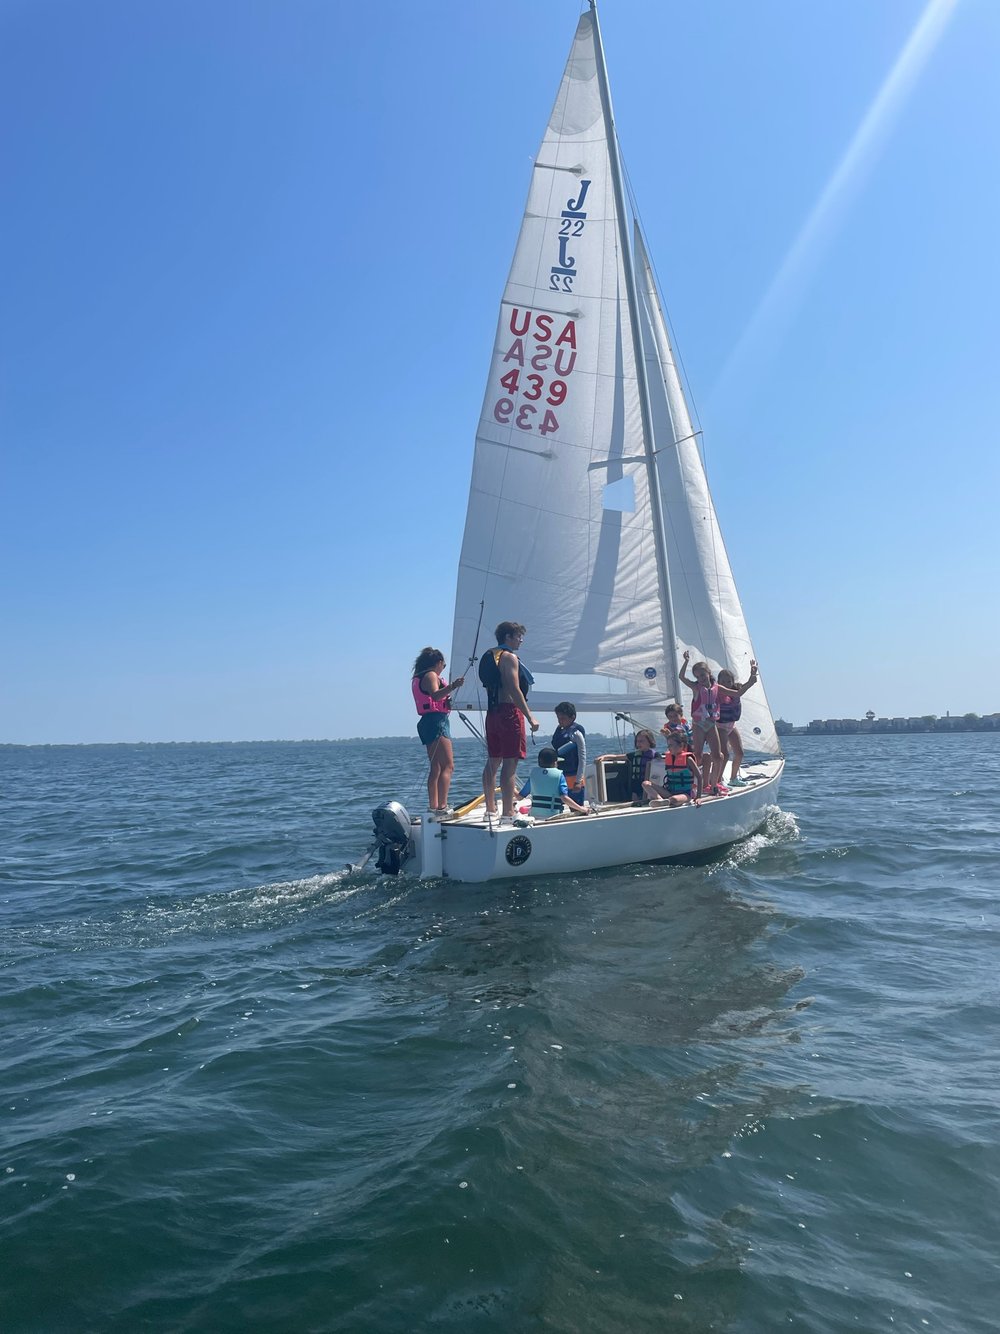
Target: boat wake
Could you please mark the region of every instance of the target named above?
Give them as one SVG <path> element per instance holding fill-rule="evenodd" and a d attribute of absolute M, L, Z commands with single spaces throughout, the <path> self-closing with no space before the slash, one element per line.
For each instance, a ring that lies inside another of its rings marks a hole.
<path fill-rule="evenodd" d="M 725 858 L 722 864 L 725 868 L 744 867 L 755 861 L 764 852 L 772 848 L 799 841 L 801 834 L 795 816 L 775 806 L 769 809 L 764 825 L 754 833 L 736 844 Z"/>
<path fill-rule="evenodd" d="M 154 948 L 183 936 L 206 937 L 250 931 L 270 932 L 370 892 L 379 882 L 370 872 L 359 873 L 345 869 L 308 877 L 198 895 L 192 898 L 150 900 L 101 916 L 74 917 L 35 926 L 33 930 L 7 933 L 7 948 L 58 948 L 75 950 L 134 949 Z"/>

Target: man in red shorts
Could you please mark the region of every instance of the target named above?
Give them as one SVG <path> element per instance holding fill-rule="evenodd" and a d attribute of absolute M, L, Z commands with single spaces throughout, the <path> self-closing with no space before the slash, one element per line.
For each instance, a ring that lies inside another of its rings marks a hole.
<path fill-rule="evenodd" d="M 540 724 L 531 714 L 526 698 L 532 679 L 530 673 L 520 663 L 518 653 L 525 634 L 525 626 L 505 620 L 496 627 L 497 647 L 483 655 L 479 669 L 480 678 L 487 690 L 486 736 L 488 745 L 488 759 L 483 772 L 483 786 L 487 812 L 492 816 L 496 815 L 495 792 L 496 773 L 499 766 L 502 800 L 502 824 L 511 824 L 514 811 L 517 762 L 526 757 L 525 718 L 535 734 Z"/>

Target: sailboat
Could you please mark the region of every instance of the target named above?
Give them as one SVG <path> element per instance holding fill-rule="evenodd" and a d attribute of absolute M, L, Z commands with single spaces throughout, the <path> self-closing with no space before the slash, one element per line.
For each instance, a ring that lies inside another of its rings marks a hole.
<path fill-rule="evenodd" d="M 532 174 L 529 195 L 501 308 L 476 445 L 458 577 L 451 662 L 461 662 L 499 622 L 512 619 L 529 627 L 527 660 L 535 679 L 529 702 L 536 716 L 568 698 L 579 710 L 662 721 L 666 702 L 683 700 L 677 664 L 684 651 L 743 680 L 754 655 L 676 363 L 654 274 L 638 224 L 627 203 L 596 4 L 582 14 Z M 428 813 L 414 819 L 395 801 L 373 812 L 380 869 L 473 882 L 671 859 L 727 846 L 759 828 L 776 801 L 783 760 L 762 683 L 744 695 L 740 732 L 749 756 L 745 785 L 696 805 L 643 807 L 616 800 L 605 760 L 588 766 L 587 790 L 601 801 L 597 816 L 541 820 L 526 828 L 503 828 L 478 805 L 441 820 Z M 456 703 L 460 710 L 483 710 L 471 671 Z"/>

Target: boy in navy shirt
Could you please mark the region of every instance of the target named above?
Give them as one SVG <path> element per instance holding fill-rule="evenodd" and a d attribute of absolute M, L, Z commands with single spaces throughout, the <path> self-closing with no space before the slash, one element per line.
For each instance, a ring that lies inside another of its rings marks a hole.
<path fill-rule="evenodd" d="M 554 710 L 558 725 L 553 734 L 551 744 L 563 762 L 562 768 L 570 791 L 577 802 L 582 804 L 586 800 L 585 786 L 586 764 L 586 737 L 584 728 L 576 722 L 577 711 L 575 706 L 566 700 L 556 705 Z"/>

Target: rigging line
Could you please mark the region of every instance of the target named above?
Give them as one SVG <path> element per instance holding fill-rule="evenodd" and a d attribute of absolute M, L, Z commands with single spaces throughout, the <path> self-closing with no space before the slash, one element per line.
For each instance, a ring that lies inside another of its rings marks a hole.
<path fill-rule="evenodd" d="M 675 446 L 696 436 L 702 437 L 699 453 L 711 515 L 713 520 L 711 537 L 712 569 L 715 590 L 717 598 L 722 584 L 719 547 L 721 542 L 723 556 L 729 569 L 728 579 L 735 589 L 735 580 L 718 523 L 708 477 L 708 468 L 703 431 L 700 429 L 675 441 Z M 652 274 L 654 287 L 653 300 L 664 322 L 666 336 L 675 371 L 680 370 L 679 387 L 688 414 L 693 407 L 696 421 L 698 416 L 692 392 L 674 339 L 671 335 L 669 318 L 662 295 L 662 289 L 652 257 L 647 247 L 643 245 L 644 256 Z M 686 569 L 682 574 L 699 635 L 704 636 L 705 630 L 692 595 Z M 729 654 L 728 636 L 716 617 L 711 617 L 711 627 L 721 639 L 724 653 Z M 634 192 L 629 181 L 628 187 L 636 221 L 642 231 L 642 225 Z"/>
<path fill-rule="evenodd" d="M 683 358 L 676 339 L 673 335 L 673 323 L 663 295 L 663 286 L 658 273 L 654 259 L 646 246 L 646 256 L 654 277 L 668 333 L 672 352 L 681 374 L 684 394 L 695 422 L 700 427 L 700 414 Z M 646 230 L 639 208 L 637 198 L 626 166 L 623 160 L 623 171 L 634 217 L 645 238 Z M 703 466 L 707 467 L 705 456 L 705 444 L 703 430 L 699 429 L 697 433 L 702 435 L 702 449 Z"/>
<path fill-rule="evenodd" d="M 460 710 L 456 712 L 458 717 L 466 727 L 473 737 L 482 743 L 486 743 L 483 735 L 475 725 L 470 720 L 465 713 Z"/>
<path fill-rule="evenodd" d="M 667 341 L 675 366 L 675 370 L 679 367 L 681 378 L 680 389 L 685 405 L 693 414 L 696 421 L 700 420 L 686 371 L 670 327 L 669 314 L 666 309 L 662 294 L 662 288 L 652 256 L 644 244 L 644 254 L 653 276 L 655 292 L 654 299 L 666 326 Z M 675 446 L 694 437 L 700 437 L 699 455 L 712 518 L 712 561 L 715 590 L 718 597 L 721 583 L 718 541 L 721 536 L 717 520 L 708 477 L 708 463 L 703 429 L 699 429 L 674 441 Z M 691 595 L 691 585 L 685 568 L 682 574 L 690 605 L 694 612 L 695 625 L 704 644 L 708 642 L 695 599 Z M 635 217 L 640 229 L 644 231 L 633 188 L 628 180 L 628 189 Z M 712 616 L 710 629 L 717 632 L 721 629 L 716 618 Z M 727 652 L 727 637 L 724 632 L 720 636 Z M 730 564 L 730 581 L 735 585 Z M 728 557 L 723 543 L 723 553 Z"/>
<path fill-rule="evenodd" d="M 675 439 L 668 445 L 666 445 L 659 449 L 653 449 L 654 456 L 664 452 L 669 449 L 676 449 L 677 446 L 690 440 L 694 440 L 703 435 L 703 430 L 695 430 L 687 435 Z"/>
<path fill-rule="evenodd" d="M 711 574 L 717 601 L 720 597 L 723 583 L 731 587 L 739 598 L 732 566 L 718 520 L 708 476 L 708 468 L 703 431 L 698 430 L 675 441 L 675 445 L 698 436 L 702 437 L 702 446 L 699 453 L 708 503 L 708 514 L 711 518 Z M 690 605 L 694 613 L 695 626 L 703 644 L 707 644 L 717 636 L 727 661 L 731 658 L 729 624 L 710 614 L 708 628 L 704 625 L 691 589 L 691 585 L 686 569 L 681 572 Z M 679 361 L 675 343 L 670 337 L 669 322 L 663 309 L 662 294 L 652 258 L 646 249 L 646 258 L 652 272 L 656 290 L 654 299 L 667 326 L 668 344 L 676 366 Z M 690 395 L 690 389 L 681 384 L 681 392 L 686 404 Z M 748 638 L 744 619 L 744 629 Z M 728 572 L 723 579 L 724 570 Z"/>
<path fill-rule="evenodd" d="M 480 606 L 480 610 L 472 652 L 468 661 L 468 670 L 471 670 L 477 659 L 478 640 L 481 628 L 484 611 L 484 599 L 481 599 Z"/>

